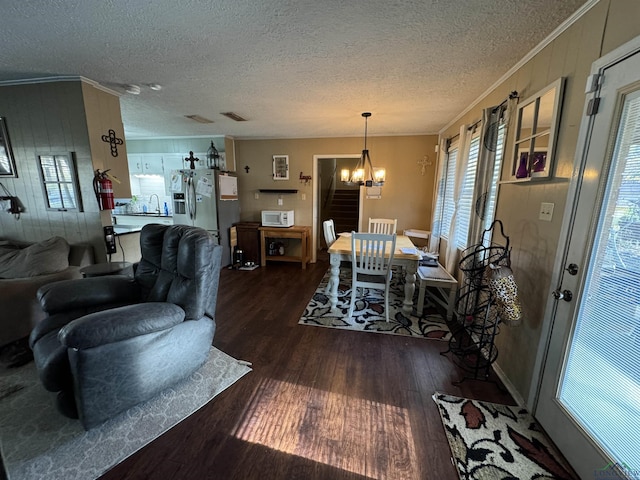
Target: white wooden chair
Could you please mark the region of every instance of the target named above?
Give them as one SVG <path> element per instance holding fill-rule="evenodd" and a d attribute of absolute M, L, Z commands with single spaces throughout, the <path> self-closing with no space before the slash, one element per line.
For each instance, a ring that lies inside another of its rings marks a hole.
<path fill-rule="evenodd" d="M 368 232 L 387 235 L 396 234 L 397 224 L 397 219 L 370 218 L 369 220 Z"/>
<path fill-rule="evenodd" d="M 395 250 L 396 234 L 389 235 L 366 233 L 358 233 L 352 232 L 351 238 L 352 246 L 352 290 L 350 306 L 348 316 L 352 318 L 356 298 L 358 294 L 358 287 L 384 290 L 385 308 L 386 321 L 389 322 L 389 290 L 392 271 L 391 267 Z M 389 252 L 389 257 L 385 259 L 385 252 Z"/>
<path fill-rule="evenodd" d="M 335 226 L 333 219 L 330 219 L 323 222 L 323 231 L 326 244 L 328 249 L 336 240 Z"/>
<path fill-rule="evenodd" d="M 327 250 L 336 240 L 335 227 L 333 219 L 330 219 L 323 222 L 323 228 L 324 238 L 327 245 Z M 328 293 L 331 289 L 332 283 L 331 276 L 324 291 Z"/>

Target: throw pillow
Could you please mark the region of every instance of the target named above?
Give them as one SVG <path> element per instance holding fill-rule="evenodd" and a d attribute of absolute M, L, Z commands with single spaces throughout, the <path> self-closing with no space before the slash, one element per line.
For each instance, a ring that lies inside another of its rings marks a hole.
<path fill-rule="evenodd" d="M 69 245 L 65 239 L 61 237 L 53 237 L 38 243 L 33 244 L 19 250 L 11 249 L 0 249 L 0 278 L 24 278 L 53 273 L 65 270 L 68 266 Z"/>

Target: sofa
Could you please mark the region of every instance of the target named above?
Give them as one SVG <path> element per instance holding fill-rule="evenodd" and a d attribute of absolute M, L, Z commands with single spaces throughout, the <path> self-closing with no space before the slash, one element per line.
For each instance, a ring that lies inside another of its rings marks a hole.
<path fill-rule="evenodd" d="M 19 340 L 28 337 L 32 329 L 46 316 L 37 299 L 37 292 L 40 287 L 55 281 L 81 278 L 80 268 L 94 263 L 94 255 L 92 246 L 84 244 L 70 245 L 64 238 L 57 236 L 43 241 L 31 244 L 0 239 L 0 304 L 2 311 L 0 318 L 0 348 Z"/>

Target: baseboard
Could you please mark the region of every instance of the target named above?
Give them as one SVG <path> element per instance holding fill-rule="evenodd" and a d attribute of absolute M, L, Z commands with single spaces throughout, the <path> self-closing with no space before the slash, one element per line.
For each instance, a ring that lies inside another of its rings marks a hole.
<path fill-rule="evenodd" d="M 525 401 L 516 388 L 496 362 L 495 362 L 490 366 L 496 375 L 501 381 L 509 393 L 513 398 L 519 406 L 527 406 Z M 479 343 L 479 337 L 477 333 L 472 333 L 471 338 L 477 343 Z M 487 356 L 486 353 L 482 350 L 480 350 L 486 360 Z"/>
<path fill-rule="evenodd" d="M 525 401 L 513 384 L 506 375 L 496 362 L 493 362 L 492 368 L 497 377 L 499 378 L 511 396 L 512 396 L 519 406 L 524 406 L 526 405 Z"/>

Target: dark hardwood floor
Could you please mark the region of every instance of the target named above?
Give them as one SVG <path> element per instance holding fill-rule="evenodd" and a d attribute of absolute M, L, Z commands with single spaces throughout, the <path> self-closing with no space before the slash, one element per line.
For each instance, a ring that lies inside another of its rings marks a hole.
<path fill-rule="evenodd" d="M 421 479 L 456 480 L 458 476 L 450 460 L 450 451 L 436 406 L 431 397 L 435 391 L 501 403 L 513 403 L 512 398 L 493 383 L 467 380 L 459 386 L 452 385 L 464 375 L 447 357 L 439 354 L 447 348 L 446 342 L 381 334 L 349 331 L 298 325 L 299 318 L 328 267 L 327 260 L 322 260 L 303 271 L 298 264 L 273 263 L 250 272 L 226 270 L 222 271 L 217 312 L 217 330 L 213 345 L 235 358 L 253 362 L 252 371 L 197 412 L 104 475 L 102 479 L 353 479 Z"/>

